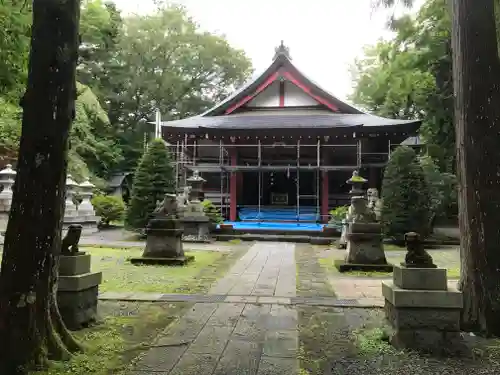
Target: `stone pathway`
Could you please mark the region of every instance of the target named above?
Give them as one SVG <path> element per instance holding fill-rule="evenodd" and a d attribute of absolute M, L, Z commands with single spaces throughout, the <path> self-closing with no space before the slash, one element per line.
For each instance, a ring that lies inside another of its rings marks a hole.
<path fill-rule="evenodd" d="M 298 320 L 297 311 L 290 303 L 295 296 L 296 274 L 294 253 L 296 245 L 288 243 L 259 243 L 254 245 L 212 289 L 205 299 L 223 297 L 223 303 L 196 303 L 188 313 L 164 332 L 137 363 L 130 375 L 161 374 L 176 374 L 188 375 L 192 374 L 215 375 L 231 374 L 274 375 L 284 374 L 293 375 L 298 373 Z"/>

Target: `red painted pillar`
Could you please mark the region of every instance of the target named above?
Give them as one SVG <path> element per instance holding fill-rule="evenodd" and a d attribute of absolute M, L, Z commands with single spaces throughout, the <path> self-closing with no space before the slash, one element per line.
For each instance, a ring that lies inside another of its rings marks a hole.
<path fill-rule="evenodd" d="M 237 181 L 237 172 L 233 171 L 232 170 L 230 178 L 230 218 L 229 216 L 230 221 L 236 221 L 237 217 L 237 190 L 238 186 Z M 230 162 L 233 167 L 237 165 L 237 157 L 236 150 L 234 147 L 229 149 L 230 155 Z"/>
<path fill-rule="evenodd" d="M 321 199 L 321 218 L 323 223 L 327 223 L 329 219 L 328 210 L 329 212 L 329 190 L 328 171 L 322 171 L 322 185 L 321 194 L 322 192 Z"/>

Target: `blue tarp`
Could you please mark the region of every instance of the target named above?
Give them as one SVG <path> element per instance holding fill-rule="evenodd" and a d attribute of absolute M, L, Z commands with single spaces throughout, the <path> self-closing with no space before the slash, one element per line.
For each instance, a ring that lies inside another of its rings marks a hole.
<path fill-rule="evenodd" d="M 298 213 L 296 207 L 282 208 L 265 207 L 260 209 L 260 213 L 258 208 L 252 208 L 244 207 L 239 209 L 239 219 L 242 221 L 295 221 L 304 222 L 319 221 L 319 216 L 316 207 L 301 207 Z"/>
<path fill-rule="evenodd" d="M 230 222 L 228 221 L 223 223 L 232 225 L 235 230 L 256 230 L 283 231 L 322 231 L 324 224 L 308 223 L 295 223 L 273 222 Z"/>

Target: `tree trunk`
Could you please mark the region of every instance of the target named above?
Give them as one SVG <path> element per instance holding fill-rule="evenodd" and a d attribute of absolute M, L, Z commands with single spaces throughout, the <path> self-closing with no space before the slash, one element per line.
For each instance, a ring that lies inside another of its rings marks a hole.
<path fill-rule="evenodd" d="M 453 21 L 452 32 L 457 160 L 457 171 L 459 183 L 459 223 L 461 235 L 461 254 L 462 272 L 460 286 L 464 295 L 464 307 L 462 316 L 463 328 L 488 335 L 500 335 L 500 199 L 500 191 L 498 184 L 500 173 L 500 150 L 498 143 L 500 128 L 499 103 L 500 64 L 498 58 L 494 12 L 494 0 L 453 0 Z"/>
<path fill-rule="evenodd" d="M 46 365 L 48 359 L 64 359 L 69 357 L 71 351 L 77 350 L 78 346 L 64 326 L 58 311 L 55 294 L 58 262 L 61 243 L 61 225 L 64 209 L 64 198 L 69 130 L 74 116 L 74 104 L 76 96 L 75 75 L 79 39 L 78 32 L 80 0 L 33 0 L 33 20 L 28 82 L 26 92 L 21 103 L 23 107 L 22 130 L 17 174 L 13 194 L 13 200 L 6 235 L 0 277 L 0 374 L 24 374 L 34 367 Z"/>

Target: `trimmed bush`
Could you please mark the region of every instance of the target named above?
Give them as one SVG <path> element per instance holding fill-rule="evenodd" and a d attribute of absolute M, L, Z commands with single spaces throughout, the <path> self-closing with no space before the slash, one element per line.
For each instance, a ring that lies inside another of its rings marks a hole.
<path fill-rule="evenodd" d="M 429 188 L 421 165 L 414 150 L 408 147 L 400 146 L 391 155 L 391 157 L 385 169 L 382 187 L 382 194 L 383 206 L 381 212 L 381 216 L 386 236 L 387 236 L 399 241 L 404 239 L 404 234 L 413 231 L 418 233 L 425 237 L 429 234 L 431 214 L 431 202 Z"/>
<path fill-rule="evenodd" d="M 218 224 L 224 223 L 223 222 L 223 218 L 221 214 L 219 209 L 209 200 L 204 199 L 202 202 L 203 209 L 205 213 L 209 218 L 211 223 Z"/>
<path fill-rule="evenodd" d="M 342 222 L 343 219 L 345 219 L 349 208 L 349 206 L 345 205 L 347 206 L 339 206 L 329 212 L 330 216 L 329 224 L 333 224 Z"/>
<path fill-rule="evenodd" d="M 436 217 L 443 218 L 447 218 L 455 216 L 458 214 L 458 201 L 457 180 L 455 175 L 448 173 L 442 173 L 439 169 L 432 157 L 427 155 L 419 158 L 419 161 L 423 169 L 424 173 L 429 189 L 430 194 L 431 212 Z"/>
<path fill-rule="evenodd" d="M 141 159 L 139 164 L 135 172 L 134 177 L 129 208 L 128 207 L 126 218 L 126 224 L 128 228 L 135 229 L 141 229 L 145 227 L 148 221 L 149 215 L 153 212 L 156 207 L 157 201 L 162 201 L 166 193 L 173 192 L 175 186 L 174 171 L 168 149 L 163 140 L 157 139 L 151 142 L 151 143 Z"/>
<path fill-rule="evenodd" d="M 112 221 L 120 221 L 123 219 L 125 211 L 125 205 L 121 197 L 112 195 L 97 195 L 92 198 L 91 202 L 95 210 L 97 216 L 100 216 L 102 225 L 108 226 Z"/>

